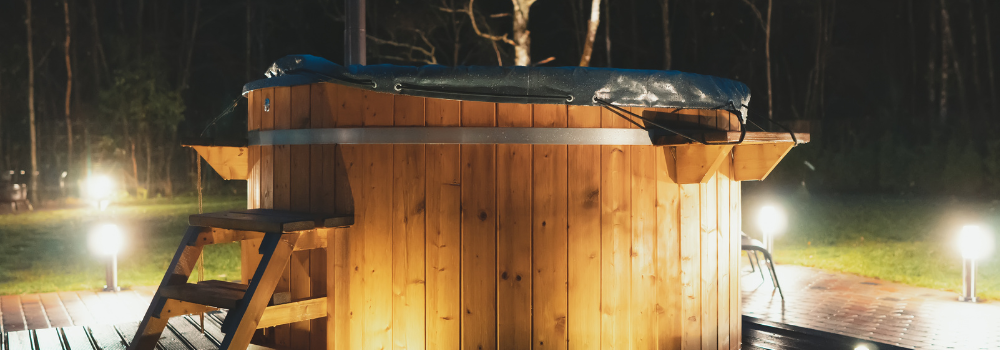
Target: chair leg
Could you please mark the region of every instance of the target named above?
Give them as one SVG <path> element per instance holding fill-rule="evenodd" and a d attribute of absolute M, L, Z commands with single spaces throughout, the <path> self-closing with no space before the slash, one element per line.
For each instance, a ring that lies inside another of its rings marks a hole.
<path fill-rule="evenodd" d="M 783 301 L 784 299 L 783 292 L 777 278 L 775 269 L 774 268 L 773 260 L 769 253 L 765 252 L 765 257 L 769 266 L 769 268 L 773 284 L 778 290 Z"/>
<path fill-rule="evenodd" d="M 755 264 L 753 257 L 753 251 L 746 251 L 748 260 L 750 264 L 749 264 L 751 268 L 751 273 L 757 272 L 754 266 Z"/>
<path fill-rule="evenodd" d="M 293 249 L 293 245 L 283 239 L 281 233 L 266 233 L 260 247 L 261 260 L 253 276 L 243 299 L 239 302 L 237 307 L 231 310 L 222 326 L 222 330 L 226 335 L 221 344 L 219 349 L 245 349 L 249 346 L 251 339 L 259 321 L 287 264 Z"/>
<path fill-rule="evenodd" d="M 762 280 L 766 278 L 764 274 L 764 270 L 762 265 L 761 267 L 761 259 L 756 250 L 753 252 L 757 266 L 757 270 L 758 270 L 761 276 Z"/>
<path fill-rule="evenodd" d="M 171 285 L 184 284 L 190 275 L 202 250 L 202 246 L 196 244 L 201 228 L 190 226 L 186 232 L 170 265 L 167 270 L 159 288 Z M 159 289 L 154 295 L 153 299 L 128 348 L 130 350 L 145 350 L 154 349 L 167 323 L 169 316 L 160 318 L 168 298 L 160 297 Z"/>

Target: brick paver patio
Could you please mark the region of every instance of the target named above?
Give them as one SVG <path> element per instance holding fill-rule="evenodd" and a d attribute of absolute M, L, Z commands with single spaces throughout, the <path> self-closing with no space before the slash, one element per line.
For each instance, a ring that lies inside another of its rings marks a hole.
<path fill-rule="evenodd" d="M 122 292 L 102 292 L 84 291 L 0 296 L 0 332 L 13 332 L 32 329 L 41 329 L 62 327 L 118 324 L 128 322 L 137 322 L 143 317 L 155 291 L 155 287 L 136 287 Z"/>
<path fill-rule="evenodd" d="M 785 295 L 784 303 L 772 285 L 769 277 L 763 280 L 759 273 L 751 273 L 745 258 L 742 280 L 743 314 L 758 318 L 916 349 L 1000 349 L 1000 302 L 966 303 L 957 301 L 958 293 L 915 287 L 847 274 L 835 273 L 813 268 L 789 265 L 777 265 L 776 269 Z"/>

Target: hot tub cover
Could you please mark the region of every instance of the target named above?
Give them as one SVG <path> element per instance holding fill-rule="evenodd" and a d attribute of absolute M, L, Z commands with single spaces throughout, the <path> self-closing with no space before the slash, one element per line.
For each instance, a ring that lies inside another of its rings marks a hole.
<path fill-rule="evenodd" d="M 357 65 L 345 67 L 313 55 L 290 55 L 279 59 L 264 73 L 267 78 L 248 83 L 244 86 L 243 93 L 266 87 L 301 85 L 322 82 L 343 84 L 380 92 L 442 98 L 489 102 L 566 104 L 573 105 L 599 105 L 596 98 L 620 106 L 674 108 L 723 109 L 738 112 L 745 116 L 750 97 L 749 89 L 744 83 L 719 77 L 674 71 L 571 67 L 479 66 L 450 67 L 435 65 L 417 67 L 382 64 L 369 66 Z"/>

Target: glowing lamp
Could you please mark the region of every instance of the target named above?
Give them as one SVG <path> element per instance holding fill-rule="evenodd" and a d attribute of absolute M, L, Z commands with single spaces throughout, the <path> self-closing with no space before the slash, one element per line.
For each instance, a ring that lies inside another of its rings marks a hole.
<path fill-rule="evenodd" d="M 120 228 L 114 224 L 102 224 L 95 227 L 92 231 L 90 237 L 90 245 L 92 250 L 99 255 L 112 256 L 118 254 L 123 244 L 123 234 Z"/>
<path fill-rule="evenodd" d="M 90 235 L 90 247 L 96 254 L 109 257 L 106 269 L 106 283 L 104 291 L 119 291 L 120 289 L 117 284 L 118 280 L 117 267 L 117 256 L 123 246 L 124 236 L 122 231 L 116 224 L 101 224 L 93 228 Z"/>
<path fill-rule="evenodd" d="M 90 198 L 95 199 L 101 199 L 109 197 L 113 190 L 113 183 L 109 177 L 101 175 L 97 175 L 89 178 L 87 181 L 87 193 Z"/>
<path fill-rule="evenodd" d="M 960 230 L 958 238 L 958 247 L 964 259 L 978 260 L 983 258 L 988 254 L 991 244 L 988 234 L 980 226 L 974 225 L 966 225 Z"/>
<path fill-rule="evenodd" d="M 758 217 L 758 223 L 763 234 L 765 248 L 773 253 L 773 240 L 775 236 L 781 233 L 785 230 L 787 223 L 787 219 L 783 211 L 779 207 L 769 205 L 761 208 Z"/>
<path fill-rule="evenodd" d="M 853 350 L 869 350 L 869 348 L 865 345 L 859 345 Z"/>
<path fill-rule="evenodd" d="M 93 176 L 87 179 L 86 183 L 87 197 L 92 200 L 93 200 L 100 210 L 104 210 L 109 203 L 109 200 L 114 191 L 114 184 L 109 177 L 101 175 Z"/>
<path fill-rule="evenodd" d="M 984 229 L 976 225 L 967 225 L 962 227 L 958 235 L 957 244 L 959 250 L 963 258 L 963 285 L 962 294 L 959 298 L 960 301 L 972 302 L 976 302 L 975 290 L 976 260 L 986 257 L 993 245 L 992 238 Z"/>

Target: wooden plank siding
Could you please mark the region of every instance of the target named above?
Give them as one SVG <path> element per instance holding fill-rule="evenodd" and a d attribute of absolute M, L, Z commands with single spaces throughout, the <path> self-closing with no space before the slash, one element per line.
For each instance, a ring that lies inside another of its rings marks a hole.
<path fill-rule="evenodd" d="M 570 350 L 597 349 L 601 344 L 601 182 L 599 166 L 601 165 L 601 147 L 594 145 L 569 145 L 567 157 L 567 190 L 568 198 L 567 215 L 568 219 L 567 246 L 568 275 L 567 308 L 567 327 L 569 346 Z M 585 107 L 569 106 L 568 111 L 568 127 L 601 128 L 601 109 L 597 107 Z M 597 176 L 579 176 L 583 174 L 593 174 Z"/>
<path fill-rule="evenodd" d="M 249 152 L 248 208 L 264 207 L 355 215 L 355 226 L 330 230 L 328 249 L 295 252 L 277 291 L 290 293 L 293 301 L 327 295 L 327 317 L 294 324 L 266 333 L 282 346 L 319 349 L 738 349 L 740 334 L 738 267 L 739 190 L 731 151 L 705 183 L 677 184 L 677 149 L 683 147 L 559 145 L 396 144 L 367 145 L 251 146 Z M 334 84 L 320 83 L 288 88 L 269 88 L 250 92 L 248 129 L 428 126 L 635 128 L 630 122 L 602 108 L 558 105 L 531 105 L 456 101 L 379 93 Z M 731 119 L 721 112 L 672 113 L 669 118 L 732 128 Z M 260 258 L 253 241 L 242 245 L 244 280 Z M 635 114 L 649 113 L 645 108 L 629 108 Z M 271 100 L 269 111 L 263 109 L 264 98 Z"/>
<path fill-rule="evenodd" d="M 505 145 L 497 145 L 497 265 L 498 283 L 497 287 L 498 309 L 498 348 L 503 349 L 527 349 L 531 347 L 532 323 L 532 263 L 531 196 L 532 170 L 531 145 Z M 530 127 L 532 123 L 531 106 L 522 104 L 497 104 L 497 122 L 499 127 Z"/>

